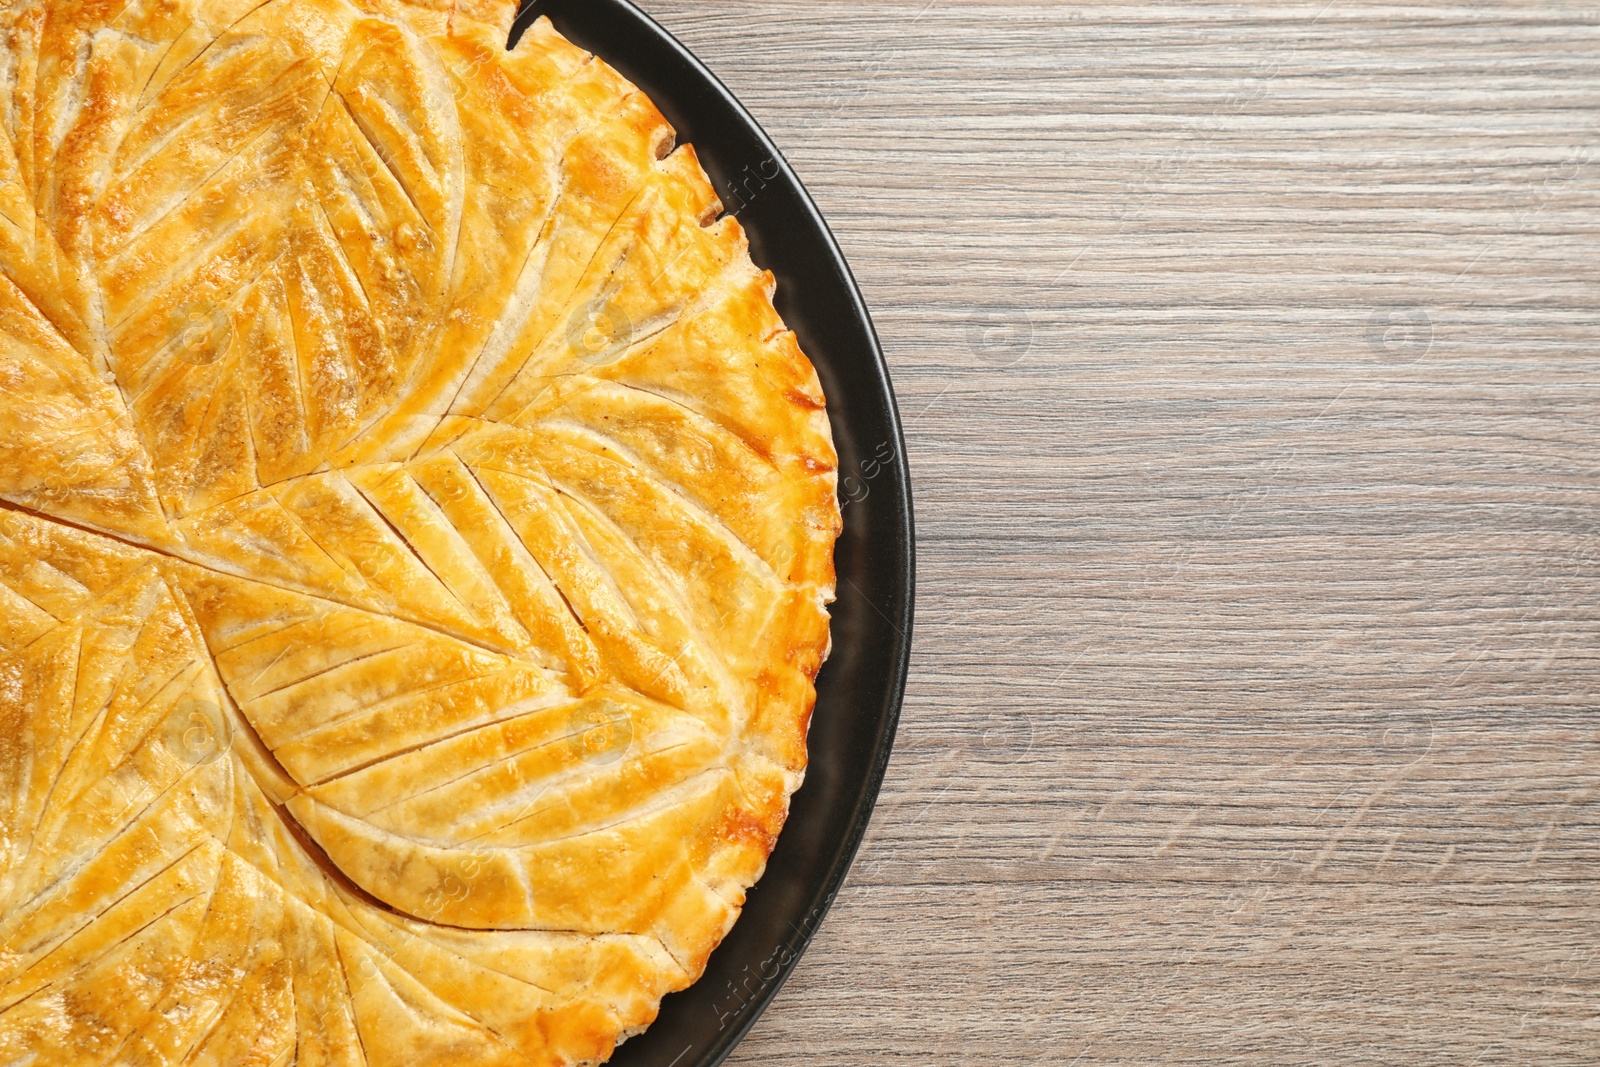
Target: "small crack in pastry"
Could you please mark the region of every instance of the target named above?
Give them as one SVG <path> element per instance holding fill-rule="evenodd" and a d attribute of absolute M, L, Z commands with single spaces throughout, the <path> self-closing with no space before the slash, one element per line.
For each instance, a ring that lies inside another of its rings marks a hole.
<path fill-rule="evenodd" d="M 655 1018 L 662 996 L 696 980 L 761 874 L 804 774 L 814 678 L 826 653 L 837 534 L 836 459 L 819 382 L 695 157 L 643 94 L 541 20 L 508 52 L 512 0 L 0 0 L 0 1064 L 596 1065 Z"/>

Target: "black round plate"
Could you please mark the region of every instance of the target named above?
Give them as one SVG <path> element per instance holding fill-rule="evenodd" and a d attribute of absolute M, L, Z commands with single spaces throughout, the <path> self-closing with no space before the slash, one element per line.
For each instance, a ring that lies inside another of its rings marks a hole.
<path fill-rule="evenodd" d="M 862 297 L 831 233 L 798 179 L 761 128 L 722 84 L 674 38 L 626 0 L 543 0 L 524 5 L 511 41 L 536 17 L 546 14 L 564 36 L 605 60 L 646 93 L 697 153 L 727 207 L 748 230 L 753 260 L 778 278 L 776 305 L 822 377 L 839 457 L 844 529 L 836 549 L 838 598 L 832 609 L 833 652 L 817 680 L 818 699 L 809 737 L 810 767 L 762 881 L 752 890 L 742 916 L 694 987 L 666 998 L 657 1022 L 644 1034 L 625 1043 L 611 1062 L 618 1067 L 709 1067 L 721 1063 L 780 989 L 832 903 L 863 837 L 890 753 L 909 664 L 914 597 L 914 545 L 910 483 L 899 419 L 886 364 Z"/>

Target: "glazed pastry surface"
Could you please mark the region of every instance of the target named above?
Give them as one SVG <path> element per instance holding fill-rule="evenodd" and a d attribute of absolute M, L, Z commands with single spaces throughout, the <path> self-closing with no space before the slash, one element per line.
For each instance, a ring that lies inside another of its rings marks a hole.
<path fill-rule="evenodd" d="M 820 384 L 690 149 L 643 94 L 541 20 L 507 52 L 515 0 L 16 0 L 0 4 L 0 971 L 0 1064 L 563 1065 L 598 1063 L 654 1019 L 662 996 L 697 979 L 763 870 L 804 772 L 814 677 L 826 653 L 838 518 L 834 453 Z"/>

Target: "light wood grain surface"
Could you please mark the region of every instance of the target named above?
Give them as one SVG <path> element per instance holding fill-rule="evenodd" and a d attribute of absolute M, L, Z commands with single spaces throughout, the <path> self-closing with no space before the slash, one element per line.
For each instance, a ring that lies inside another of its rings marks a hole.
<path fill-rule="evenodd" d="M 1600 1060 L 1600 7 L 1593 3 L 1072 4 L 1043 0 L 643 0 L 742 97 L 790 157 L 833 224 L 875 312 L 903 404 L 917 495 L 921 578 L 914 672 L 895 758 L 859 868 L 791 982 L 732 1062 L 751 1065 L 1321 1063 L 1576 1065 Z"/>

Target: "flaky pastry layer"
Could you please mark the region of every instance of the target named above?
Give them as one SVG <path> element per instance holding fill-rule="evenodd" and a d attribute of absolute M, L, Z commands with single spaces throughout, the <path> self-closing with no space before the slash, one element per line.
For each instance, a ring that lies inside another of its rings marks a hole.
<path fill-rule="evenodd" d="M 11 0 L 0 5 L 0 1064 L 596 1064 L 654 1019 L 662 996 L 696 980 L 761 874 L 803 775 L 814 677 L 826 652 L 838 515 L 834 452 L 819 382 L 697 161 L 646 97 L 541 20 L 507 52 L 515 0 Z"/>

